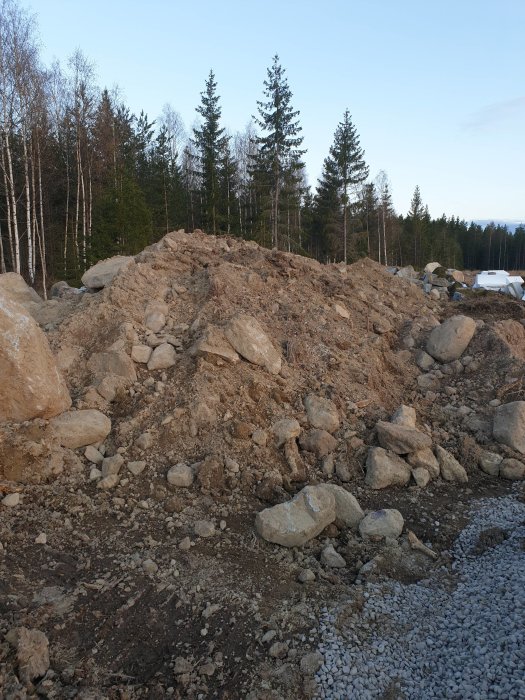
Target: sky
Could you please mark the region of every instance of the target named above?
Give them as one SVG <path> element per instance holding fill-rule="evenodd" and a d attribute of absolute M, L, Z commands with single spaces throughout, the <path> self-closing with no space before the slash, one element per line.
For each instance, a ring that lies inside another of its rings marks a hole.
<path fill-rule="evenodd" d="M 56 58 L 62 63 L 78 48 L 95 63 L 98 85 L 109 88 L 118 85 L 129 108 L 137 114 L 143 109 L 154 120 L 167 102 L 180 113 L 188 132 L 195 121 L 197 107 L 210 68 L 215 72 L 224 126 L 232 133 L 244 130 L 263 95 L 263 84 L 274 53 L 279 55 L 293 95 L 292 106 L 299 110 L 309 182 L 314 188 L 339 121 L 348 107 L 373 178 L 383 169 L 389 177 L 396 211 L 406 215 L 416 184 L 433 217 L 454 215 L 469 221 L 473 219 L 525 221 L 525 0 L 235 0 L 212 1 L 146 0 L 20 0 L 22 5 L 36 15 L 45 64 Z"/>

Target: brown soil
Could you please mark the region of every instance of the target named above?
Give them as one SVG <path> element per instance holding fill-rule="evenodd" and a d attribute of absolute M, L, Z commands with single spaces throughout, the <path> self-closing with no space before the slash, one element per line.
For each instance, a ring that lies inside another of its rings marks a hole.
<path fill-rule="evenodd" d="M 280 418 L 296 418 L 305 427 L 303 400 L 310 392 L 333 400 L 342 419 L 334 461 L 349 472 L 345 485 L 366 509 L 398 508 L 408 528 L 438 552 L 446 552 L 467 520 L 470 503 L 478 497 L 508 494 L 510 483 L 487 476 L 476 467 L 479 450 L 485 447 L 516 458 L 511 449 L 492 445 L 490 400 L 522 400 L 523 354 L 511 325 L 524 317 L 524 305 L 506 297 L 484 294 L 459 303 L 435 303 L 413 286 L 366 259 L 355 264 L 323 266 L 314 261 L 229 238 L 176 233 L 147 250 L 103 292 L 85 295 L 45 319 L 48 339 L 62 366 L 76 407 L 98 407 L 112 418 L 112 431 L 105 444 L 108 456 L 119 450 L 127 461 L 144 459 L 148 466 L 138 477 L 124 472 L 117 488 L 102 492 L 88 479 L 91 466 L 79 450 L 65 455 L 67 468 L 42 483 L 42 473 L 24 476 L 22 505 L 0 511 L 0 634 L 21 625 L 42 630 L 50 641 L 52 671 L 33 688 L 23 689 L 17 680 L 15 654 L 9 644 L 0 645 L 0 683 L 5 697 L 96 698 L 309 698 L 314 693 L 313 681 L 299 671 L 300 656 L 316 647 L 316 621 L 319 608 L 345 597 L 359 605 L 360 587 L 354 584 L 360 567 L 379 553 L 384 564 L 379 574 L 415 581 L 448 561 L 445 553 L 436 563 L 404 546 L 396 560 L 381 543 L 363 543 L 356 535 L 333 526 L 302 548 L 287 550 L 257 538 L 253 525 L 255 512 L 288 498 L 306 484 L 328 480 L 314 455 L 302 452 L 303 481 L 294 481 L 283 448 L 276 448 L 269 428 Z M 435 480 L 424 490 L 414 486 L 374 492 L 364 487 L 364 464 L 369 445 L 377 444 L 374 426 L 402 403 L 415 406 L 419 424 L 463 463 L 470 477 L 466 487 Z M 148 341 L 143 312 L 153 300 L 168 303 L 168 334 L 178 339 L 177 363 L 167 370 L 151 372 L 137 364 L 138 381 L 109 402 L 96 393 L 87 365 L 92 354 L 115 348 L 129 352 L 133 343 Z M 191 356 L 190 349 L 208 323 L 221 327 L 239 310 L 256 317 L 284 358 L 279 376 L 245 361 L 236 364 Z M 461 373 L 444 374 L 429 391 L 418 388 L 415 349 L 424 348 L 429 330 L 439 321 L 458 312 L 483 321 L 467 352 L 474 362 Z M 189 490 L 170 487 L 165 478 L 171 464 L 204 462 L 201 476 Z M 318 556 L 328 538 L 349 563 L 344 570 L 322 569 Z M 20 454 L 19 426 L 3 426 L 3 455 Z M 199 519 L 214 520 L 218 533 L 208 540 L 194 536 L 193 525 Z M 269 649 L 275 641 L 288 643 L 285 659 L 270 658 Z M 299 570 L 312 568 L 317 580 L 304 585 L 296 581 Z M 151 433 L 151 446 L 142 452 L 135 443 L 143 432 Z M 267 444 L 256 444 L 250 437 L 256 428 L 268 432 Z M 151 558 L 159 569 L 146 575 L 141 564 Z M 348 310 L 348 320 L 335 311 L 336 303 Z M 187 536 L 193 543 L 188 551 L 178 546 Z M 47 545 L 34 543 L 40 533 L 46 533 Z M 274 630 L 273 640 L 263 641 L 264 634 Z M 189 665 L 181 670 L 179 656 Z"/>

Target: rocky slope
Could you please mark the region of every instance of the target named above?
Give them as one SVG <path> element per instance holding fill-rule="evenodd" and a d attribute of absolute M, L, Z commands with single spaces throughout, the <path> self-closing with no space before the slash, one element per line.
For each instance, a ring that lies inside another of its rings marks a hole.
<path fill-rule="evenodd" d="M 0 292 L 39 321 L 73 401 L 49 413 L 5 416 L 0 431 L 0 486 L 6 496 L 0 507 L 0 558 L 1 614 L 0 681 L 8 697 L 142 697 L 311 698 L 315 691 L 318 610 L 329 600 L 358 594 L 363 581 L 390 576 L 406 582 L 430 575 L 466 519 L 466 505 L 473 497 L 507 493 L 513 480 L 523 478 L 522 447 L 524 305 L 492 295 L 456 303 L 434 300 L 402 277 L 394 277 L 372 261 L 330 266 L 234 239 L 175 232 L 131 260 L 118 260 L 119 274 L 104 269 L 103 290 L 79 295 L 62 289 L 50 303 L 13 295 L 6 280 Z M 35 661 L 36 672 L 29 671 L 26 657 Z"/>

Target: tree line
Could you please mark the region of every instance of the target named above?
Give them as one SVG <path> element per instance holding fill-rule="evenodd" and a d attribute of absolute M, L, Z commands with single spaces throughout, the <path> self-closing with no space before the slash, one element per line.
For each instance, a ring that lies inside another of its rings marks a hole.
<path fill-rule="evenodd" d="M 133 115 L 116 89 L 111 91 L 97 87 L 93 64 L 78 50 L 63 67 L 58 62 L 46 68 L 40 59 L 35 21 L 13 0 L 0 0 L 0 272 L 17 271 L 43 291 L 57 278 L 77 283 L 83 271 L 97 260 L 116 254 L 134 254 L 169 231 L 180 228 L 243 237 L 264 245 L 315 257 L 322 261 L 352 261 L 366 255 L 386 265 L 421 267 L 434 258 L 448 266 L 525 268 L 525 228 L 519 228 L 513 236 L 503 226 L 480 227 L 450 216 L 432 220 L 416 186 L 409 213 L 404 217 L 393 210 L 390 181 L 383 170 L 372 181 L 360 139 L 348 108 L 334 130 L 333 140 L 314 190 L 308 184 L 299 111 L 292 104 L 293 95 L 278 56 L 274 56 L 262 86 L 262 96 L 244 132 L 232 134 L 224 127 L 216 77 L 210 70 L 196 110 L 199 120 L 188 135 L 179 114 L 168 104 L 154 122 L 143 112 Z"/>

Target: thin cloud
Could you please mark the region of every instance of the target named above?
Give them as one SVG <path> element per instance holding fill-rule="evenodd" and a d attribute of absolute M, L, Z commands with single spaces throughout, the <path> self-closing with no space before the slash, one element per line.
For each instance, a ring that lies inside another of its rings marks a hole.
<path fill-rule="evenodd" d="M 475 129 L 493 125 L 506 121 L 514 117 L 525 116 L 525 95 L 514 99 L 495 103 L 486 106 L 471 115 L 469 119 L 461 125 L 465 129 Z"/>

